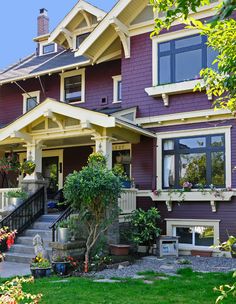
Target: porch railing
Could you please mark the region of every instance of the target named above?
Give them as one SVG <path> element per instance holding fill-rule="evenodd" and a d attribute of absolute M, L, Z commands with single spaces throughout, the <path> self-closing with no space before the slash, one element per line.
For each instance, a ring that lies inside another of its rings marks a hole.
<path fill-rule="evenodd" d="M 9 191 L 17 191 L 21 189 L 19 188 L 0 188 L 0 212 L 3 212 L 6 207 L 8 207 L 9 203 L 9 200 L 6 195 Z"/>
<path fill-rule="evenodd" d="M 133 188 L 129 189 L 126 189 L 122 190 L 121 196 L 118 203 L 121 210 L 121 215 L 124 215 L 129 214 L 134 210 L 136 209 L 136 205 L 137 189 Z"/>
<path fill-rule="evenodd" d="M 73 209 L 70 207 L 68 207 L 57 219 L 57 220 L 48 228 L 52 230 L 52 242 L 58 241 L 58 239 L 57 228 L 61 221 L 62 222 L 64 220 L 68 219 L 71 215 L 73 213 Z"/>
<path fill-rule="evenodd" d="M 2 220 L 0 222 L 0 227 L 4 227 L 5 226 L 9 227 L 10 230 L 14 230 L 16 229 L 18 233 L 22 232 L 26 229 L 37 219 L 42 215 L 44 214 L 45 200 L 45 193 L 44 188 L 42 188 L 39 190 L 31 196 L 12 212 Z"/>

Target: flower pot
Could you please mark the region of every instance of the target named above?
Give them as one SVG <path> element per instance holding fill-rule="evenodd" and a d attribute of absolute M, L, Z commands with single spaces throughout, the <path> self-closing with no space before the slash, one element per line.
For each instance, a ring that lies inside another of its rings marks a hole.
<path fill-rule="evenodd" d="M 58 275 L 68 275 L 70 271 L 70 262 L 52 262 L 53 271 Z"/>
<path fill-rule="evenodd" d="M 63 228 L 59 227 L 58 230 L 58 241 L 61 243 L 68 243 L 70 240 L 70 232 L 69 228 Z"/>
<path fill-rule="evenodd" d="M 212 257 L 212 251 L 195 250 L 191 250 L 191 255 L 193 256 L 208 257 Z"/>
<path fill-rule="evenodd" d="M 51 267 L 47 267 L 49 268 L 30 268 L 32 276 L 35 278 L 40 278 L 47 277 L 51 276 L 52 272 L 52 271 Z"/>
<path fill-rule="evenodd" d="M 122 183 L 122 187 L 125 188 L 129 188 L 127 189 L 131 188 L 131 181 L 123 180 Z"/>
<path fill-rule="evenodd" d="M 23 199 L 22 199 L 18 197 L 11 197 L 7 200 L 9 200 L 9 204 L 15 207 L 16 208 L 20 206 L 23 202 Z"/>
<path fill-rule="evenodd" d="M 119 256 L 127 256 L 129 254 L 130 246 L 131 245 L 122 245 L 118 244 L 118 245 L 111 244 L 110 247 L 110 251 L 112 255 Z"/>

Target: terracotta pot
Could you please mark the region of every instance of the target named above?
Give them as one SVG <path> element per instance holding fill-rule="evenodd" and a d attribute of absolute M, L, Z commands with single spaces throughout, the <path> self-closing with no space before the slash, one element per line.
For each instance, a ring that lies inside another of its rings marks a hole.
<path fill-rule="evenodd" d="M 191 255 L 193 256 L 208 257 L 212 257 L 212 251 L 195 250 L 191 250 Z"/>
<path fill-rule="evenodd" d="M 129 253 L 130 245 L 123 245 L 119 244 L 117 245 L 111 244 L 110 247 L 111 254 L 117 256 L 127 256 Z"/>

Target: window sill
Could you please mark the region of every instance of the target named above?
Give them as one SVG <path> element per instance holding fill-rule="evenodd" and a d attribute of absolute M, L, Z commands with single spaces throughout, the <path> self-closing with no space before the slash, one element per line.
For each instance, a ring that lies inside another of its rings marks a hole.
<path fill-rule="evenodd" d="M 69 102 L 65 101 L 66 104 L 72 105 L 84 103 L 84 101 L 77 101 Z"/>
<path fill-rule="evenodd" d="M 162 191 L 160 194 L 156 195 L 151 191 L 138 191 L 138 196 L 141 197 L 149 197 L 154 201 L 162 201 L 166 202 L 166 204 L 168 211 L 172 211 L 172 202 L 183 202 L 187 201 L 191 202 L 210 202 L 210 207 L 211 205 L 212 212 L 216 212 L 216 202 L 223 201 L 229 201 L 233 198 L 232 197 L 236 195 L 235 191 L 222 191 L 218 197 L 217 193 L 207 192 L 202 192 L 197 190 L 195 191 L 193 190 L 189 192 L 171 192 L 167 190 L 168 191 Z"/>
<path fill-rule="evenodd" d="M 155 97 L 162 97 L 164 105 L 169 107 L 169 96 L 171 95 L 185 93 L 193 91 L 194 87 L 200 82 L 202 86 L 203 84 L 203 80 L 199 79 L 196 80 L 192 80 L 176 83 L 167 84 L 155 86 L 147 88 L 145 88 L 146 93 L 150 96 Z M 212 101 L 212 96 L 208 95 L 208 99 Z"/>
<path fill-rule="evenodd" d="M 116 100 L 118 101 L 113 101 L 112 103 L 114 104 L 123 102 L 120 100 Z"/>

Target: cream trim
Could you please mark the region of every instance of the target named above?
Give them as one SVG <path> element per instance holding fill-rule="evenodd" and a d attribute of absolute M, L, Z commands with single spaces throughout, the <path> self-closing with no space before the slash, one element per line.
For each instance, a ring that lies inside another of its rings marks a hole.
<path fill-rule="evenodd" d="M 36 97 L 38 105 L 40 102 L 40 91 L 33 91 L 31 92 L 24 93 L 22 94 L 23 98 L 23 114 L 27 112 L 27 99 L 31 97 L 34 98 L 32 97 Z"/>
<path fill-rule="evenodd" d="M 166 218 L 165 221 L 166 221 L 166 225 L 167 235 L 173 236 L 172 235 L 176 236 L 176 232 L 172 230 L 176 227 L 183 227 L 188 226 L 186 227 L 201 226 L 209 226 L 214 228 L 214 244 L 215 246 L 219 245 L 219 235 L 220 237 L 219 230 L 219 224 L 221 220 L 203 219 L 174 219 Z M 196 246 L 189 244 L 180 244 L 179 248 L 182 249 L 194 249 L 208 247 L 206 246 Z"/>
<path fill-rule="evenodd" d="M 75 76 L 80 75 L 82 76 L 81 81 L 82 81 L 81 86 L 81 101 L 77 101 L 69 103 L 72 104 L 84 103 L 85 101 L 85 69 L 79 69 L 81 70 L 76 70 L 63 73 L 60 74 L 61 79 L 60 84 L 60 100 L 64 102 L 65 102 L 65 98 L 64 85 L 65 78 L 71 77 Z"/>
<path fill-rule="evenodd" d="M 119 100 L 118 97 L 118 82 L 121 81 L 122 81 L 122 76 L 120 75 L 115 76 L 111 77 L 113 78 L 113 103 L 119 103 L 123 101 L 121 100 Z"/>
<path fill-rule="evenodd" d="M 226 163 L 225 170 L 225 179 L 226 187 L 231 187 L 232 182 L 231 167 L 231 127 L 233 126 L 225 126 L 221 127 L 203 128 L 198 129 L 179 131 L 173 131 L 169 132 L 157 133 L 157 151 L 156 149 L 157 157 L 157 163 L 156 167 L 157 173 L 157 179 L 156 183 L 157 185 L 157 189 L 162 189 L 162 164 L 162 150 L 162 141 L 163 139 L 174 138 L 199 135 L 213 135 L 219 133 L 223 133 L 225 136 L 225 165 Z"/>
<path fill-rule="evenodd" d="M 163 115 L 146 117 L 140 118 L 136 118 L 134 123 L 142 125 L 144 127 L 159 127 L 175 125 L 184 124 L 194 123 L 208 121 L 223 119 L 232 119 L 234 118 L 234 114 L 230 111 L 221 109 L 217 110 L 211 109 L 206 109 L 208 110 L 204 110 L 185 112 L 178 113 Z M 219 117 L 221 116 L 222 118 Z"/>

